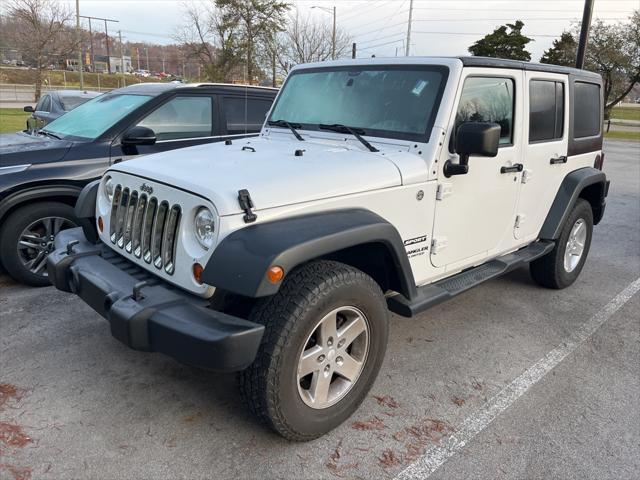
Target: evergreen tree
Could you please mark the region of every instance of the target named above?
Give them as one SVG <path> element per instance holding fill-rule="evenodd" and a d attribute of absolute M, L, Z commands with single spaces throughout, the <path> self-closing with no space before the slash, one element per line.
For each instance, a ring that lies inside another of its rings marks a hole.
<path fill-rule="evenodd" d="M 533 40 L 522 34 L 523 22 L 519 20 L 512 24 L 503 25 L 497 28 L 490 34 L 475 42 L 468 50 L 473 56 L 481 56 L 530 61 L 531 55 L 524 47 Z"/>

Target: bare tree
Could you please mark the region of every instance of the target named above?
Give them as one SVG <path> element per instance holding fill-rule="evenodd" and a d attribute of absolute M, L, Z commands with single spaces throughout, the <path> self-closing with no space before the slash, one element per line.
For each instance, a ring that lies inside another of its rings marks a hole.
<path fill-rule="evenodd" d="M 276 45 L 276 56 L 280 69 L 286 74 L 295 64 L 323 61 L 330 59 L 332 55 L 332 25 L 326 21 L 319 21 L 309 16 L 303 18 L 297 13 L 290 17 L 285 31 L 278 35 Z M 337 29 L 336 34 L 336 58 L 340 58 L 350 49 L 351 39 L 343 29 Z"/>
<path fill-rule="evenodd" d="M 73 14 L 64 4 L 55 0 L 9 0 L 7 7 L 8 14 L 19 26 L 15 32 L 13 41 L 17 49 L 29 60 L 34 64 L 36 69 L 35 90 L 35 101 L 40 98 L 42 89 L 43 71 L 48 65 L 73 52 L 77 46 L 72 27 Z"/>
<path fill-rule="evenodd" d="M 238 61 L 238 36 L 233 24 L 228 21 L 216 7 L 214 3 L 184 3 L 184 23 L 173 37 L 182 44 L 182 48 L 185 57 L 190 58 L 195 57 L 204 67 L 207 78 L 212 81 L 230 81 L 234 69 Z"/>

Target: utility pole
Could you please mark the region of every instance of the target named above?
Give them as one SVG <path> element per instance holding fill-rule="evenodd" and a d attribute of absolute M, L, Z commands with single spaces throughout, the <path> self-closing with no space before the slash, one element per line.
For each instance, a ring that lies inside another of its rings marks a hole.
<path fill-rule="evenodd" d="M 145 47 L 146 63 L 146 70 L 150 72 L 149 62 L 148 49 L 149 48 Z"/>
<path fill-rule="evenodd" d="M 584 61 L 588 40 L 592 16 L 594 0 L 585 0 L 580 36 L 576 58 L 576 68 L 581 69 L 584 67 Z"/>
<path fill-rule="evenodd" d="M 84 89 L 83 70 L 82 45 L 81 40 L 80 21 L 79 0 L 76 0 L 76 36 L 78 52 L 78 67 L 79 73 L 80 89 Z"/>
<path fill-rule="evenodd" d="M 333 9 L 333 21 L 332 42 L 332 59 L 335 60 L 336 58 L 336 7 L 334 4 Z"/>
<path fill-rule="evenodd" d="M 139 47 L 136 47 L 137 66 L 137 70 L 140 70 L 140 56 Z"/>
<path fill-rule="evenodd" d="M 414 0 L 410 0 L 409 13 L 407 31 L 406 53 L 406 56 L 410 56 L 411 29 L 412 25 L 413 1 Z"/>
<path fill-rule="evenodd" d="M 92 30 L 91 17 L 88 17 L 89 21 L 90 44 L 91 65 L 91 69 L 95 74 L 95 61 L 94 52 L 93 39 Z"/>
<path fill-rule="evenodd" d="M 124 55 L 124 48 L 122 40 L 121 30 L 118 31 L 120 46 L 121 68 L 121 72 L 123 84 L 123 86 L 126 86 L 125 68 Z"/>
<path fill-rule="evenodd" d="M 275 45 L 272 51 L 272 87 L 276 87 L 276 52 Z"/>
<path fill-rule="evenodd" d="M 353 43 L 352 44 L 352 59 L 355 59 L 356 57 L 356 52 L 357 46 L 355 42 Z"/>
<path fill-rule="evenodd" d="M 108 73 L 111 73 L 110 64 L 109 41 L 107 25 L 107 22 L 120 22 L 117 20 L 109 19 L 100 17 L 86 16 L 80 15 L 80 18 L 85 18 L 89 20 L 89 27 L 91 46 L 91 63 L 92 69 L 95 73 L 95 62 L 93 40 L 91 19 L 104 21 L 105 29 L 106 40 L 107 58 L 108 58 L 107 65 L 107 69 Z"/>

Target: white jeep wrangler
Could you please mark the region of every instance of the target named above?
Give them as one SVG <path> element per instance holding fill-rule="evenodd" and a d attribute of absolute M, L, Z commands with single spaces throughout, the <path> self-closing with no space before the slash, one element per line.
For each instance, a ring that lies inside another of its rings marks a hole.
<path fill-rule="evenodd" d="M 409 318 L 482 282 L 529 263 L 533 280 L 548 288 L 564 288 L 576 281 L 589 251 L 593 227 L 603 216 L 608 183 L 603 172 L 601 78 L 593 73 L 555 66 L 474 57 L 470 58 L 405 58 L 340 61 L 298 66 L 290 73 L 259 136 L 167 152 L 112 166 L 101 179 L 85 188 L 75 209 L 79 218 L 95 218 L 97 233 L 88 228 L 69 230 L 56 239 L 58 249 L 49 257 L 48 274 L 58 289 L 75 293 L 110 322 L 112 335 L 133 349 L 162 352 L 184 363 L 217 370 L 240 371 L 242 393 L 254 414 L 287 439 L 308 440 L 322 435 L 348 418 L 365 398 L 381 366 L 387 342 L 389 311 Z"/>

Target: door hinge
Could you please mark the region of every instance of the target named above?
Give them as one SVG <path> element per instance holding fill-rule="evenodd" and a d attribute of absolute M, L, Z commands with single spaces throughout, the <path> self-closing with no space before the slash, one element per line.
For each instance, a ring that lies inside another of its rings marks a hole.
<path fill-rule="evenodd" d="M 522 172 L 521 183 L 525 184 L 531 181 L 533 175 L 533 171 L 528 169 L 526 169 Z"/>
<path fill-rule="evenodd" d="M 522 214 L 518 214 L 515 219 L 514 228 L 519 228 L 524 224 L 526 219 L 526 215 Z"/>
<path fill-rule="evenodd" d="M 453 188 L 451 183 L 440 183 L 442 184 L 438 184 L 436 194 L 436 200 L 442 200 L 452 194 L 452 188 Z"/>
<path fill-rule="evenodd" d="M 447 237 L 439 237 L 437 238 L 433 238 L 431 244 L 431 253 L 432 255 L 436 255 L 442 251 L 443 250 L 447 248 L 448 244 Z"/>

